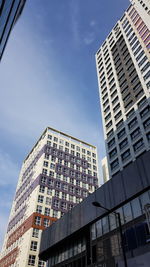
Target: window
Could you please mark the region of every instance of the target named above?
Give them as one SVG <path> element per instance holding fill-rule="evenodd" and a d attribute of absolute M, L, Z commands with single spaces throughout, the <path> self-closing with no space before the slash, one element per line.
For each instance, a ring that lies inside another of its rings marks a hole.
<path fill-rule="evenodd" d="M 120 111 L 115 115 L 114 119 L 115 117 L 115 120 L 119 120 L 118 119 L 122 114 L 122 112 Z"/>
<path fill-rule="evenodd" d="M 45 191 L 45 186 L 41 185 L 40 184 L 39 192 L 44 193 Z"/>
<path fill-rule="evenodd" d="M 43 169 L 42 172 L 43 174 L 47 175 L 47 169 Z"/>
<path fill-rule="evenodd" d="M 130 149 L 128 149 L 128 150 L 124 152 L 121 156 L 122 160 L 123 161 L 129 158 L 130 156 Z"/>
<path fill-rule="evenodd" d="M 45 262 L 41 260 L 39 260 L 38 265 L 38 267 L 44 267 L 45 266 Z"/>
<path fill-rule="evenodd" d="M 75 145 L 71 144 L 71 148 L 74 149 L 75 149 Z"/>
<path fill-rule="evenodd" d="M 77 195 L 81 195 L 81 190 L 78 188 L 76 188 L 76 193 Z"/>
<path fill-rule="evenodd" d="M 68 189 L 68 185 L 66 184 L 62 184 L 62 190 L 63 190 L 67 191 Z"/>
<path fill-rule="evenodd" d="M 150 108 L 148 105 L 141 113 L 140 111 L 140 114 L 141 118 L 142 118 L 148 114 L 149 114 Z"/>
<path fill-rule="evenodd" d="M 112 150 L 109 154 L 110 159 L 114 157 L 117 153 L 117 149 L 116 148 Z"/>
<path fill-rule="evenodd" d="M 117 135 L 119 140 L 120 139 L 126 134 L 125 128 L 123 128 Z"/>
<path fill-rule="evenodd" d="M 51 205 L 51 198 L 47 197 L 46 196 L 46 200 L 45 204 L 50 205 Z"/>
<path fill-rule="evenodd" d="M 150 69 L 145 75 L 143 78 L 145 82 L 150 76 Z"/>
<path fill-rule="evenodd" d="M 57 148 L 57 144 L 55 143 L 53 143 L 53 147 L 56 148 Z M 56 152 L 56 151 L 55 150 L 55 152 Z"/>
<path fill-rule="evenodd" d="M 59 197 L 60 192 L 59 191 L 55 191 L 55 197 L 56 197 L 60 198 Z"/>
<path fill-rule="evenodd" d="M 35 266 L 35 260 L 36 256 L 34 255 L 29 255 L 28 264 L 28 265 Z"/>
<path fill-rule="evenodd" d="M 140 139 L 133 147 L 135 152 L 139 150 L 142 146 L 143 148 L 144 141 L 143 143 L 143 139 Z"/>
<path fill-rule="evenodd" d="M 37 204 L 36 212 L 38 213 L 42 213 L 42 206 L 38 205 Z"/>
<path fill-rule="evenodd" d="M 46 206 L 45 210 L 45 214 L 46 216 L 50 216 L 50 208 L 47 208 Z"/>
<path fill-rule="evenodd" d="M 39 195 L 38 197 L 38 201 L 39 203 L 43 203 L 44 197 L 45 196 Z"/>
<path fill-rule="evenodd" d="M 74 184 L 74 179 L 72 178 L 70 178 L 70 184 Z"/>
<path fill-rule="evenodd" d="M 118 168 L 119 162 L 117 158 L 115 161 L 114 161 L 110 164 L 111 166 L 111 170 L 114 170 L 117 166 Z"/>
<path fill-rule="evenodd" d="M 115 138 L 114 138 L 108 142 L 108 148 L 111 148 L 115 143 Z"/>
<path fill-rule="evenodd" d="M 39 229 L 33 228 L 32 237 L 38 238 L 39 236 Z"/>
<path fill-rule="evenodd" d="M 53 217 L 56 218 L 58 217 L 58 211 L 54 210 L 53 210 Z"/>
<path fill-rule="evenodd" d="M 48 139 L 52 140 L 52 136 L 50 135 L 48 135 Z"/>
<path fill-rule="evenodd" d="M 139 137 L 140 132 L 140 128 L 138 127 L 135 131 L 131 133 L 131 139 L 134 140 L 138 135 Z"/>
<path fill-rule="evenodd" d="M 72 202 L 73 202 L 73 198 L 75 198 L 71 195 L 69 195 L 69 201 Z"/>
<path fill-rule="evenodd" d="M 119 144 L 120 150 L 124 148 L 125 147 L 127 147 L 125 146 L 129 143 L 128 142 L 127 138 L 125 139 Z"/>
<path fill-rule="evenodd" d="M 65 202 L 61 202 L 61 208 L 66 210 L 67 208 L 67 203 Z"/>
<path fill-rule="evenodd" d="M 146 130 L 149 126 L 150 128 L 150 118 L 148 118 L 143 124 L 143 125 Z"/>
<path fill-rule="evenodd" d="M 55 169 L 55 164 L 53 163 L 51 163 L 50 166 L 51 169 Z"/>
<path fill-rule="evenodd" d="M 52 179 L 48 179 L 48 184 L 49 186 L 53 186 L 54 185 L 54 181 Z"/>
<path fill-rule="evenodd" d="M 41 217 L 40 216 L 36 216 L 35 219 L 35 225 L 41 225 Z"/>
<path fill-rule="evenodd" d="M 45 159 L 49 159 L 49 155 L 47 154 L 45 154 Z"/>
<path fill-rule="evenodd" d="M 80 153 L 76 152 L 76 156 L 79 157 L 80 157 Z"/>
<path fill-rule="evenodd" d="M 61 145 L 59 145 L 59 149 L 62 150 L 63 150 L 63 146 Z"/>
<path fill-rule="evenodd" d="M 65 146 L 69 147 L 69 142 L 65 142 Z"/>
<path fill-rule="evenodd" d="M 43 166 L 48 167 L 48 162 L 46 161 L 44 161 Z"/>
<path fill-rule="evenodd" d="M 47 195 L 52 195 L 52 189 L 48 188 L 47 189 Z"/>
<path fill-rule="evenodd" d="M 44 222 L 43 223 L 44 227 L 48 227 L 50 223 L 50 220 L 48 218 L 44 218 Z"/>
<path fill-rule="evenodd" d="M 70 205 L 69 203 L 68 208 L 70 211 L 73 207 L 73 205 L 71 204 Z"/>
<path fill-rule="evenodd" d="M 65 152 L 69 153 L 69 149 L 67 148 L 65 148 Z"/>
<path fill-rule="evenodd" d="M 74 187 L 71 186 L 69 189 L 70 193 L 74 193 Z"/>
<path fill-rule="evenodd" d="M 124 124 L 124 122 L 122 118 L 116 125 L 116 129 L 119 130 L 119 128 L 121 128 Z"/>
<path fill-rule="evenodd" d="M 135 198 L 135 199 L 131 201 L 131 205 L 133 214 L 134 219 L 135 218 L 141 215 L 142 215 L 141 206 L 140 205 L 139 198 Z"/>
<path fill-rule="evenodd" d="M 30 250 L 35 251 L 37 250 L 37 241 L 31 241 L 31 243 Z"/>
<path fill-rule="evenodd" d="M 129 114 L 126 114 L 127 119 L 128 119 L 133 116 L 135 112 L 134 109 L 135 108 L 131 109 L 128 113 Z"/>
<path fill-rule="evenodd" d="M 54 142 L 58 142 L 58 138 L 56 137 L 54 137 Z"/>
<path fill-rule="evenodd" d="M 53 205 L 55 208 L 59 208 L 59 200 L 55 199 Z"/>
<path fill-rule="evenodd" d="M 65 200 L 67 199 L 67 194 L 63 192 L 62 193 L 62 199 L 66 199 Z"/>
<path fill-rule="evenodd" d="M 49 172 L 49 176 L 54 177 L 54 173 L 55 172 L 51 171 Z"/>
<path fill-rule="evenodd" d="M 127 204 L 123 206 L 124 216 L 125 223 L 126 223 L 132 220 L 132 216 L 131 207 L 130 203 L 127 203 Z"/>
<path fill-rule="evenodd" d="M 137 118 L 136 117 L 128 124 L 128 128 L 131 129 L 137 124 Z"/>

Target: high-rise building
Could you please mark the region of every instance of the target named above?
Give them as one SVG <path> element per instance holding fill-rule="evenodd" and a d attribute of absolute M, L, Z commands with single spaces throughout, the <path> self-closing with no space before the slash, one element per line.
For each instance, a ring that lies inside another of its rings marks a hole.
<path fill-rule="evenodd" d="M 21 14 L 26 1 L 27 0 L 0 0 L 0 60 L 1 60 L 5 47 L 11 31 L 14 25 L 18 19 Z"/>
<path fill-rule="evenodd" d="M 108 181 L 109 180 L 109 176 L 108 163 L 106 155 L 102 160 L 101 163 L 102 167 L 103 181 L 104 183 Z"/>
<path fill-rule="evenodd" d="M 110 177 L 111 177 L 121 170 L 127 165 L 133 161 L 141 154 L 150 149 L 150 0 L 141 1 L 133 0 L 132 3 L 114 27 L 96 54 L 96 60 L 98 80 L 100 94 L 102 115 L 105 140 Z"/>
<path fill-rule="evenodd" d="M 38 257 L 41 234 L 42 230 L 49 226 L 73 207 L 80 202 L 98 187 L 97 152 L 96 147 L 59 131 L 48 127 L 44 132 L 24 161 L 22 166 L 9 220 L 7 232 L 5 237 L 1 255 L 0 267 L 6 267 L 11 266 L 24 267 L 31 266 L 42 267 L 46 265 L 43 261 L 39 261 Z"/>

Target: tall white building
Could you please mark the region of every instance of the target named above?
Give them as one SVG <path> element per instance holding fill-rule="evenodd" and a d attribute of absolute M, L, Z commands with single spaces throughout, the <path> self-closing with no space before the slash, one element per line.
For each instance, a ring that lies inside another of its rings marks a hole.
<path fill-rule="evenodd" d="M 143 1 L 133 0 L 131 4 L 122 17 L 114 27 L 96 54 L 96 62 L 99 88 L 104 132 L 106 148 L 110 177 L 111 177 L 131 162 L 136 160 L 139 155 L 150 149 L 150 1 L 148 0 Z"/>
<path fill-rule="evenodd" d="M 103 181 L 104 183 L 108 181 L 109 180 L 109 176 L 108 163 L 106 155 L 102 160 L 101 163 L 102 167 Z"/>
<path fill-rule="evenodd" d="M 46 266 L 44 262 L 39 260 L 38 257 L 41 234 L 42 230 L 53 223 L 65 213 L 73 208 L 76 204 L 80 202 L 98 187 L 97 152 L 96 147 L 78 139 L 56 130 L 48 127 L 44 132 L 24 161 L 22 166 L 9 220 L 7 232 L 5 236 L 4 242 L 1 254 L 0 267 L 6 267 L 10 266 L 17 267 L 25 267 L 32 266 L 41 267 Z"/>

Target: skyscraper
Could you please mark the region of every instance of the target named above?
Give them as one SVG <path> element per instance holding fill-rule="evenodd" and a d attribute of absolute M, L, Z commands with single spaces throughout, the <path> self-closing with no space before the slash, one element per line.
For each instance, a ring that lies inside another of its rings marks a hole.
<path fill-rule="evenodd" d="M 111 177 L 131 162 L 136 160 L 137 157 L 146 151 L 150 149 L 150 64 L 150 0 L 141 1 L 133 0 L 132 3 L 114 27 L 96 54 L 96 60 L 98 80 L 100 94 L 102 115 L 105 140 L 110 176 Z"/>
<path fill-rule="evenodd" d="M 59 131 L 48 127 L 44 132 L 24 161 L 22 166 L 9 220 L 7 232 L 5 237 L 1 255 L 0 267 L 13 266 L 24 267 L 31 266 L 42 267 L 46 265 L 43 261 L 39 261 L 38 257 L 41 234 L 42 230 L 53 223 L 65 213 L 81 201 L 96 189 L 98 185 L 97 154 L 96 147 Z"/>
<path fill-rule="evenodd" d="M 102 160 L 101 162 L 102 166 L 103 180 L 104 183 L 108 181 L 109 180 L 109 176 L 108 165 L 107 157 L 105 156 Z"/>
<path fill-rule="evenodd" d="M 11 31 L 14 25 L 18 19 L 21 14 L 26 1 L 27 0 L 0 0 L 0 61 L 4 52 L 5 47 Z"/>

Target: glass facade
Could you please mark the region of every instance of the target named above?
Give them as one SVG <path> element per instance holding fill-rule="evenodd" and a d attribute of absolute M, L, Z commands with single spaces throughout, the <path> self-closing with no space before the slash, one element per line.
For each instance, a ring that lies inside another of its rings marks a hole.
<path fill-rule="evenodd" d="M 18 16 L 21 12 L 25 2 L 25 0 L 11 0 L 3 1 L 1 0 L 0 3 L 0 60 L 1 60 L 8 38 L 12 28 L 18 17 Z"/>
<path fill-rule="evenodd" d="M 48 267 L 54 267 L 52 266 L 63 267 L 78 267 L 93 266 L 110 267 L 122 266 L 120 262 L 122 261 L 122 249 L 120 233 L 118 226 L 118 221 L 117 217 L 115 213 L 111 213 L 98 220 L 90 226 L 88 226 L 86 230 L 80 232 L 82 237 L 76 237 L 67 242 L 65 247 L 59 247 L 58 251 L 54 253 L 52 257 L 48 260 Z M 149 252 L 149 247 L 147 248 L 150 238 L 150 234 L 148 226 L 149 222 L 147 221 L 146 210 L 147 204 L 150 204 L 150 190 L 137 197 L 127 203 L 114 211 L 120 213 L 121 220 L 123 233 L 123 242 L 126 253 L 128 253 L 133 257 L 127 256 L 128 262 L 132 258 L 132 259 L 138 255 L 138 251 L 134 252 L 134 251 L 142 248 L 142 251 Z"/>

